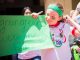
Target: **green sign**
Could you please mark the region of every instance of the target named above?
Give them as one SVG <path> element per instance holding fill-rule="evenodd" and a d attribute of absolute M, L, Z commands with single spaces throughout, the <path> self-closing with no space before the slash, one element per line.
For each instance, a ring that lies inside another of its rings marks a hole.
<path fill-rule="evenodd" d="M 49 48 L 53 47 L 53 44 L 51 40 L 49 29 L 47 22 L 46 23 L 44 15 L 40 16 L 36 19 L 35 19 L 30 16 L 10 16 L 2 15 L 4 16 L 0 16 L 0 56 L 10 55 L 26 51 L 35 50 Z"/>

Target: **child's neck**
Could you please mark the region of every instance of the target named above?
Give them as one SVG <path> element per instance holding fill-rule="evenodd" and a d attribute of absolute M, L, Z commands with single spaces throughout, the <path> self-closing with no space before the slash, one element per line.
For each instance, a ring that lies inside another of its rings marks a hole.
<path fill-rule="evenodd" d="M 57 27 L 60 23 L 61 22 L 58 22 L 52 25 L 49 26 L 52 26 Z"/>

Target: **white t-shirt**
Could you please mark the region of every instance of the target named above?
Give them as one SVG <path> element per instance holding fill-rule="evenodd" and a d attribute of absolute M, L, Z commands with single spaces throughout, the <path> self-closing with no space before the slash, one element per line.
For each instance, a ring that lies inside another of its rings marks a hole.
<path fill-rule="evenodd" d="M 50 57 L 53 57 L 53 60 L 70 60 L 71 59 L 71 51 L 70 51 L 69 41 L 68 42 L 69 34 L 70 34 L 70 26 L 68 24 L 60 23 L 57 27 L 54 27 L 54 28 L 53 27 L 52 28 L 50 27 L 50 30 L 52 35 L 52 38 L 56 40 L 58 39 L 58 40 L 60 39 L 60 40 L 62 40 L 62 42 L 60 41 L 59 44 L 57 43 L 57 45 L 55 44 L 54 48 L 56 49 L 48 53 L 49 55 L 48 56 L 46 55 L 45 59 L 47 57 L 47 59 L 46 60 L 50 60 Z M 40 54 L 40 51 L 38 50 L 37 51 L 32 51 L 27 53 L 27 52 L 21 53 L 18 56 L 19 59 L 28 59 L 36 56 L 42 55 Z M 64 37 L 62 38 L 59 37 L 60 36 L 60 30 L 62 30 L 63 31 L 63 35 Z M 58 47 L 55 47 L 58 46 Z M 58 38 L 59 38 L 59 39 Z M 62 43 L 63 42 L 63 43 Z M 49 58 L 49 59 L 48 59 Z"/>
<path fill-rule="evenodd" d="M 69 25 L 64 23 L 60 23 L 57 27 L 50 27 L 50 29 L 52 36 L 53 43 L 55 47 L 55 50 L 51 53 L 52 55 L 50 56 L 53 56 L 53 60 L 70 60 L 71 58 L 71 52 L 68 39 L 69 38 L 70 30 L 70 26 Z M 60 34 L 61 32 L 62 36 L 61 38 Z M 54 55 L 55 55 L 55 56 L 54 57 Z"/>
<path fill-rule="evenodd" d="M 78 15 L 74 18 L 76 22 L 80 25 L 80 15 Z"/>

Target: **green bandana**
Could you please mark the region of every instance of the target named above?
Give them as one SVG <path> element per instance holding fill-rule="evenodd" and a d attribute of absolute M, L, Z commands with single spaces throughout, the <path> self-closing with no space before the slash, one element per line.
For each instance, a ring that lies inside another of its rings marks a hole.
<path fill-rule="evenodd" d="M 62 10 L 57 6 L 53 4 L 50 4 L 48 7 L 48 9 L 51 9 L 55 11 L 60 15 L 58 16 L 62 16 L 63 14 Z"/>

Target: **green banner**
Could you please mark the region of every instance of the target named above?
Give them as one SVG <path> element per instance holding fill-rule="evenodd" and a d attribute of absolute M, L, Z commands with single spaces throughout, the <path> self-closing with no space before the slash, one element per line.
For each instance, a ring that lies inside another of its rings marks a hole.
<path fill-rule="evenodd" d="M 49 48 L 53 47 L 53 44 L 51 40 L 49 29 L 47 22 L 46 23 L 44 15 L 40 16 L 36 19 L 35 19 L 30 16 L 10 16 L 2 15 L 4 16 L 0 16 L 0 56 L 10 55 L 26 51 L 35 50 Z"/>

